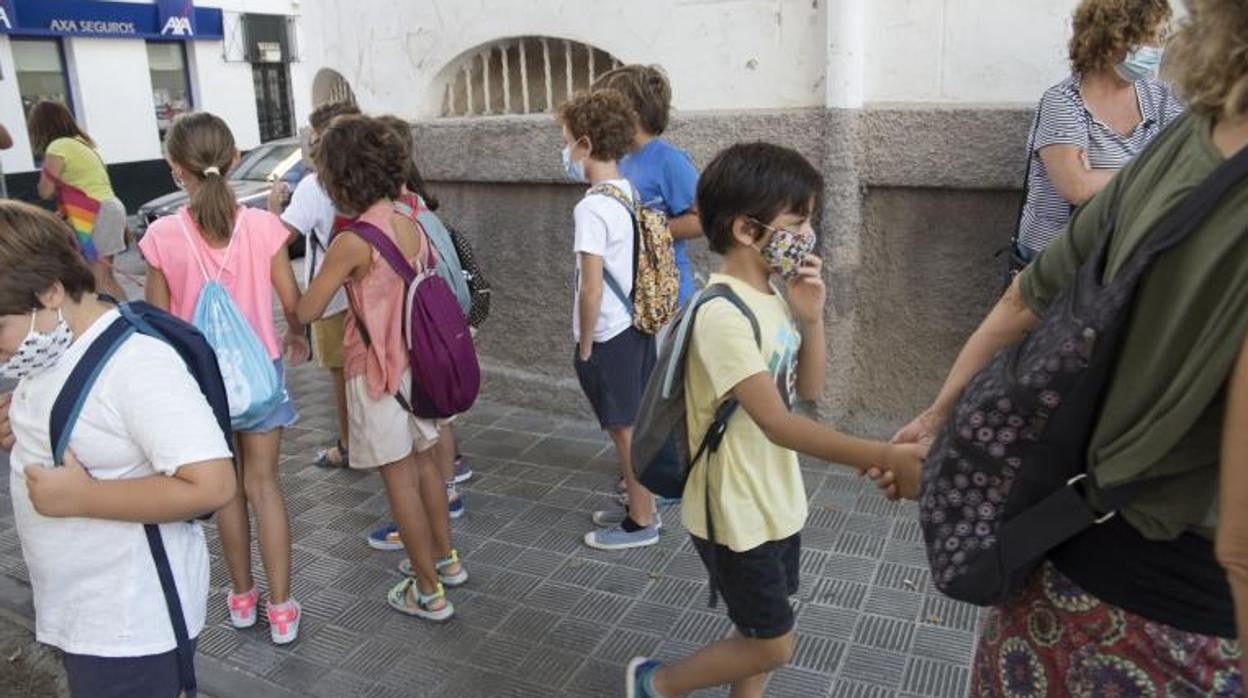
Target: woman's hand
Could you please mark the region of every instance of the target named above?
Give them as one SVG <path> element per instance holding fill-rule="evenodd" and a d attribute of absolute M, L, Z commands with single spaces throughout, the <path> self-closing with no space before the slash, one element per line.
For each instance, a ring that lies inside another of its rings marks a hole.
<path fill-rule="evenodd" d="M 928 408 L 908 424 L 900 429 L 891 439 L 892 444 L 919 444 L 926 450 L 934 440 L 936 435 L 943 426 L 947 417 L 933 408 Z"/>
<path fill-rule="evenodd" d="M 788 285 L 787 299 L 790 307 L 803 325 L 814 323 L 822 323 L 822 313 L 826 298 L 826 287 L 822 277 L 822 260 L 814 255 L 807 255 L 799 267 L 798 274 Z"/>

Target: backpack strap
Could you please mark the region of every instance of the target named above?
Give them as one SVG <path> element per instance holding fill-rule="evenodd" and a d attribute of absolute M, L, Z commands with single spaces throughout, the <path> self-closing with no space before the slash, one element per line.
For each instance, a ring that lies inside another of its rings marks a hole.
<path fill-rule="evenodd" d="M 62 465 L 72 430 L 80 414 L 86 399 L 103 368 L 124 342 L 138 330 L 124 313 L 93 341 L 72 371 L 54 402 L 50 415 L 49 433 L 53 451 L 53 462 L 58 466 Z M 156 568 L 176 642 L 175 654 L 178 664 L 179 678 L 185 697 L 194 698 L 198 692 L 194 666 L 194 655 L 185 618 L 167 553 L 157 524 L 142 524 Z"/>
<path fill-rule="evenodd" d="M 405 257 L 398 245 L 376 226 L 365 221 L 356 219 L 343 228 L 358 235 L 376 249 L 407 286 L 413 283 L 418 274 Z"/>
<path fill-rule="evenodd" d="M 627 210 L 633 223 L 634 235 L 632 266 L 633 279 L 637 278 L 638 252 L 641 241 L 640 219 L 637 213 L 638 202 L 635 195 L 632 199 L 618 186 L 607 183 L 600 183 L 592 187 L 587 194 L 604 196 L 616 201 Z M 613 294 L 628 310 L 631 319 L 636 316 L 631 294 L 626 294 L 618 281 L 610 272 L 604 263 L 604 281 Z"/>

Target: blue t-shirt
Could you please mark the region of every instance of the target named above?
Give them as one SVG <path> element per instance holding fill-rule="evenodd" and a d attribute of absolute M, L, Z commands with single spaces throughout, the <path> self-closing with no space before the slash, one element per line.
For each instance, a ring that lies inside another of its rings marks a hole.
<path fill-rule="evenodd" d="M 620 171 L 638 191 L 643 205 L 664 212 L 670 219 L 689 212 L 694 208 L 698 176 L 698 172 L 688 154 L 660 138 L 654 138 L 638 150 L 624 157 L 619 163 Z M 694 292 L 694 277 L 686 240 L 677 240 L 674 244 L 674 254 L 680 274 L 679 302 L 682 307 Z"/>

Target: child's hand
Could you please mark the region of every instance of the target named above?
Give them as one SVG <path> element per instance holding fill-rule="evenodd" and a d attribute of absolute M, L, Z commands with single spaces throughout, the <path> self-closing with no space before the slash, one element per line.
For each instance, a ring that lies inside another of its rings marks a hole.
<path fill-rule="evenodd" d="M 39 465 L 27 465 L 24 471 L 29 496 L 36 511 L 44 516 L 53 517 L 70 517 L 80 515 L 83 510 L 82 504 L 83 499 L 92 479 L 86 470 L 73 454 L 67 450 L 63 466 L 49 468 Z"/>
<path fill-rule="evenodd" d="M 790 306 L 797 317 L 803 324 L 822 323 L 822 312 L 826 297 L 826 289 L 822 276 L 822 260 L 814 255 L 807 255 L 799 267 L 798 274 L 788 285 L 787 298 Z"/>
<path fill-rule="evenodd" d="M 865 473 L 889 500 L 901 499 L 918 499 L 923 458 L 926 453 L 926 447 L 915 444 L 890 444 L 886 453 L 885 463 L 879 467 L 871 468 Z"/>
<path fill-rule="evenodd" d="M 311 352 L 310 344 L 306 338 L 302 333 L 287 333 L 284 340 L 283 358 L 288 365 L 294 367 L 302 364 L 310 358 Z"/>
<path fill-rule="evenodd" d="M 9 412 L 12 399 L 12 392 L 0 394 L 0 448 L 6 450 L 11 450 L 15 444 L 15 438 L 9 416 Z"/>
<path fill-rule="evenodd" d="M 290 193 L 290 189 L 284 181 L 279 180 L 273 182 L 269 191 L 266 202 L 268 211 L 275 214 L 280 214 L 283 210 L 284 205 Z"/>

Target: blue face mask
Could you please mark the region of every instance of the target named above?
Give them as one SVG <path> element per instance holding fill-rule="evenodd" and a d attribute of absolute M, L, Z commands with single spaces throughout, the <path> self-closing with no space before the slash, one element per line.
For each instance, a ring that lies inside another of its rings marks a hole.
<path fill-rule="evenodd" d="M 1142 45 L 1129 52 L 1123 61 L 1116 66 L 1116 70 L 1121 77 L 1129 82 L 1133 82 L 1156 77 L 1158 73 L 1162 59 L 1163 53 L 1162 49 L 1156 46 Z"/>
<path fill-rule="evenodd" d="M 583 183 L 587 182 L 585 174 L 583 162 L 574 162 L 571 158 L 571 146 L 565 146 L 561 152 L 562 162 L 565 174 L 569 181 L 579 183 Z"/>

